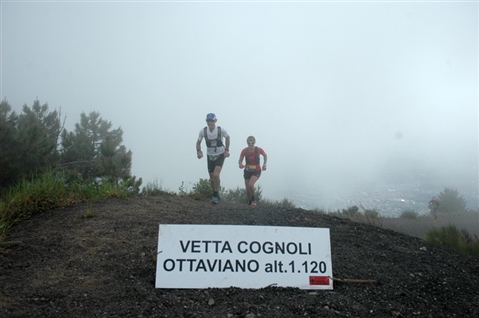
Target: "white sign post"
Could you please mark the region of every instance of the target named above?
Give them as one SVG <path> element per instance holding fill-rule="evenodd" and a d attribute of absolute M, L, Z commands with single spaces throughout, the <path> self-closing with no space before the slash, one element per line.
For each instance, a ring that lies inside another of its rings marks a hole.
<path fill-rule="evenodd" d="M 262 288 L 267 286 L 296 287 L 303 289 L 333 289 L 333 282 L 329 228 L 282 227 L 268 226 L 212 225 L 159 225 L 159 233 L 156 278 L 156 288 L 201 288 L 218 287 Z"/>

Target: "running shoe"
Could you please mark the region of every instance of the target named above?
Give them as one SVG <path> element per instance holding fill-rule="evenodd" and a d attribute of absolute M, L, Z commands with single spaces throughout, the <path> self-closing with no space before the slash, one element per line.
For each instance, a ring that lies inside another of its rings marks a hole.
<path fill-rule="evenodd" d="M 218 204 L 220 202 L 220 198 L 217 196 L 213 196 L 212 201 L 212 203 Z"/>
<path fill-rule="evenodd" d="M 256 201 L 252 201 L 251 204 L 252 207 L 256 207 L 257 204 Z"/>

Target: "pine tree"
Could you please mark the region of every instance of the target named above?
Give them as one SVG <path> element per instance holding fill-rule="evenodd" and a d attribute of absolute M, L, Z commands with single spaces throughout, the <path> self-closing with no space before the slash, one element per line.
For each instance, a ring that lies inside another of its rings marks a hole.
<path fill-rule="evenodd" d="M 109 134 L 101 144 L 100 147 L 100 169 L 99 174 L 107 179 L 111 182 L 118 185 L 121 180 L 126 180 L 130 177 L 131 163 L 131 151 L 127 152 L 125 147 L 123 145 L 119 146 L 118 139 L 116 142 L 113 136 Z"/>
<path fill-rule="evenodd" d="M 60 115 L 57 111 L 49 112 L 48 108 L 48 104 L 41 105 L 39 99 L 35 100 L 31 109 L 25 104 L 20 115 L 13 112 L 10 115 L 11 107 L 5 99 L 0 104 L 0 146 L 2 150 L 0 156 L 0 187 L 5 188 L 10 186 L 24 176 L 29 176 L 35 173 L 45 171 L 54 167 L 57 163 L 59 158 L 58 149 L 58 140 L 61 130 L 60 119 Z"/>
<path fill-rule="evenodd" d="M 57 146 L 61 129 L 58 111 L 48 112 L 48 104 L 40 105 L 39 101 L 35 100 L 31 109 L 26 105 L 23 106 L 23 113 L 18 116 L 18 130 L 17 134 L 18 141 L 22 144 L 23 148 L 20 154 L 20 161 L 22 162 L 23 168 L 25 174 L 44 171 L 52 168 L 57 165 L 59 157 Z"/>
<path fill-rule="evenodd" d="M 99 112 L 92 112 L 88 115 L 82 112 L 80 123 L 75 124 L 75 132 L 70 132 L 64 131 L 62 137 L 62 143 L 63 150 L 61 154 L 61 162 L 60 166 L 70 172 L 70 179 L 75 179 L 79 178 L 85 181 L 90 182 L 97 181 L 98 178 L 107 180 L 112 183 L 118 185 L 125 182 L 138 193 L 141 182 L 141 177 L 137 182 L 136 178 L 131 176 L 131 172 L 132 152 L 126 150 L 125 146 L 121 145 L 122 141 L 123 132 L 121 128 L 111 129 L 112 123 L 101 118 Z"/>
<path fill-rule="evenodd" d="M 15 112 L 9 113 L 11 111 L 11 107 L 5 98 L 0 104 L 0 150 L 0 188 L 6 188 L 16 180 L 20 172 L 21 166 L 18 160 L 18 154 L 17 150 L 19 145 L 16 139 L 17 133 L 17 127 L 16 122 L 18 118 Z"/>
<path fill-rule="evenodd" d="M 99 148 L 102 141 L 103 141 L 112 125 L 111 122 L 101 119 L 99 112 L 92 112 L 88 116 L 84 113 L 81 113 L 80 123 L 76 123 L 74 132 L 69 132 L 65 130 L 62 135 L 62 144 L 61 162 L 60 167 L 64 168 L 70 172 L 74 178 L 79 178 L 83 180 L 92 181 L 97 177 L 99 169 Z"/>

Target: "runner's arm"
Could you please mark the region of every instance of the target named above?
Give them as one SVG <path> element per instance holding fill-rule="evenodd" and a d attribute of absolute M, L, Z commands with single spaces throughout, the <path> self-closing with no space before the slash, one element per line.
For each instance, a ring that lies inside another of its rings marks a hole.
<path fill-rule="evenodd" d="M 245 158 L 244 149 L 240 154 L 239 161 L 238 159 L 238 164 L 240 169 L 244 168 L 243 162 L 244 156 Z"/>
<path fill-rule="evenodd" d="M 266 170 L 267 164 L 267 155 L 265 151 L 264 153 L 264 149 L 262 153 L 263 159 L 263 165 L 262 170 Z"/>
<path fill-rule="evenodd" d="M 228 157 L 229 155 L 230 138 L 230 137 L 228 134 L 225 138 L 225 157 Z"/>
<path fill-rule="evenodd" d="M 201 140 L 197 140 L 196 144 L 197 156 L 199 159 L 203 157 L 203 154 L 201 150 Z"/>

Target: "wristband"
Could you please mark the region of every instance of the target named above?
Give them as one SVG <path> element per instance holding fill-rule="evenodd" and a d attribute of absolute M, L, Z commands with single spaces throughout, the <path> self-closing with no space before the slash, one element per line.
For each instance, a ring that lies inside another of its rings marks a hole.
<path fill-rule="evenodd" d="M 224 148 L 226 149 L 224 150 L 229 152 L 229 149 L 228 148 Z"/>
<path fill-rule="evenodd" d="M 201 150 L 197 150 L 197 154 L 202 153 L 202 151 Z"/>

